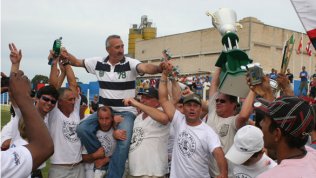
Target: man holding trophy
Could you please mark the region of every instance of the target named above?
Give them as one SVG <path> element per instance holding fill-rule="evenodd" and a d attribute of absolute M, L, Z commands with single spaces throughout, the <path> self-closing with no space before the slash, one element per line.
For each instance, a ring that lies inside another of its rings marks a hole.
<path fill-rule="evenodd" d="M 241 25 L 236 23 L 236 14 L 232 9 L 222 8 L 213 14 L 208 13 L 212 18 L 213 25 L 217 28 L 223 37 L 222 42 L 224 48 L 216 64 L 216 70 L 213 75 L 209 95 L 210 96 L 208 110 L 209 111 L 207 124 L 212 127 L 219 136 L 224 153 L 226 153 L 232 145 L 234 141 L 234 137 L 238 129 L 244 126 L 248 120 L 250 115 L 252 112 L 252 105 L 256 94 L 250 90 L 247 84 L 246 77 L 247 71 L 241 67 L 245 66 L 252 62 L 244 52 L 239 49 L 238 44 L 239 39 L 236 33 L 236 28 Z M 210 172 L 212 177 L 218 174 L 218 169 L 215 160 L 211 158 L 210 167 Z M 243 97 L 247 96 L 239 114 L 237 114 L 237 96 Z M 232 168 L 233 164 L 228 161 L 228 176 L 232 178 Z"/>

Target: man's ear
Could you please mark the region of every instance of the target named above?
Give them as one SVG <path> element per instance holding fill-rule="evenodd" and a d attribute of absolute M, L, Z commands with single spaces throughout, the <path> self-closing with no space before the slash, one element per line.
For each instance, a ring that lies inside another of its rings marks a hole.
<path fill-rule="evenodd" d="M 274 137 L 274 141 L 277 142 L 279 142 L 281 140 L 282 136 L 282 132 L 280 128 L 276 128 L 273 133 Z"/>

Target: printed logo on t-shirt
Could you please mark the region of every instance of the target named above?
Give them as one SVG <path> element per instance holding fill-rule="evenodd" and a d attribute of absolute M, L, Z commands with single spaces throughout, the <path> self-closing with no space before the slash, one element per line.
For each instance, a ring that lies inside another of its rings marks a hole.
<path fill-rule="evenodd" d="M 99 76 L 102 77 L 104 76 L 104 71 L 100 70 L 99 70 Z"/>
<path fill-rule="evenodd" d="M 140 145 L 144 138 L 144 131 L 141 127 L 137 127 L 133 129 L 133 135 L 131 141 L 130 149 L 129 152 L 132 152 L 133 151 Z"/>
<path fill-rule="evenodd" d="M 246 174 L 242 173 L 237 173 L 239 174 L 235 174 L 235 178 L 252 178 L 252 177 Z"/>
<path fill-rule="evenodd" d="M 74 122 L 63 121 L 63 126 L 62 128 L 63 134 L 66 139 L 71 142 L 77 142 L 79 140 L 77 135 L 76 130 L 78 124 Z"/>
<path fill-rule="evenodd" d="M 220 137 L 223 137 L 227 135 L 229 128 L 229 124 L 223 124 L 220 129 L 219 134 Z"/>
<path fill-rule="evenodd" d="M 196 147 L 196 142 L 193 137 L 192 134 L 185 130 L 179 134 L 177 142 L 178 144 L 178 148 L 180 149 L 180 153 L 184 156 L 188 158 L 189 158 L 195 153 Z"/>
<path fill-rule="evenodd" d="M 102 146 L 103 146 L 105 151 L 105 155 L 108 157 L 112 155 L 113 151 L 112 152 L 113 148 L 113 143 L 111 139 L 108 135 L 101 135 L 103 136 L 98 136 L 98 140 L 100 141 Z"/>
<path fill-rule="evenodd" d="M 20 164 L 20 157 L 18 153 L 14 151 L 13 154 L 14 159 L 14 163 L 16 166 Z"/>

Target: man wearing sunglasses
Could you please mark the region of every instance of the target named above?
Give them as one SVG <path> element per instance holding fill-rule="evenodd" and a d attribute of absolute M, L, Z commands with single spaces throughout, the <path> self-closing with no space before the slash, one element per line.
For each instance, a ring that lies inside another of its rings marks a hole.
<path fill-rule="evenodd" d="M 213 76 L 209 93 L 209 97 L 210 97 L 208 105 L 208 112 L 209 110 L 207 124 L 212 127 L 219 136 L 225 155 L 229 149 L 232 145 L 234 141 L 234 137 L 238 129 L 244 126 L 247 122 L 252 111 L 252 104 L 254 100 L 255 96 L 254 92 L 250 91 L 243 104 L 241 111 L 237 114 L 237 97 L 221 93 L 217 91 L 219 84 L 219 76 L 221 72 L 221 68 L 217 67 Z M 212 177 L 218 174 L 218 169 L 215 160 L 211 158 L 210 168 L 210 172 Z M 232 176 L 232 164 L 228 161 L 229 171 L 229 177 Z"/>
<path fill-rule="evenodd" d="M 11 147 L 11 148 L 29 144 L 28 140 L 29 140 L 27 133 L 25 129 L 25 124 L 20 109 L 16 103 L 15 100 L 10 91 L 9 93 L 14 113 L 9 123 L 8 123 L 4 127 L 5 132 L 2 132 L 1 138 L 1 149 L 5 150 Z M 53 86 L 49 85 L 50 86 L 45 86 L 38 90 L 35 101 L 35 107 L 37 111 L 47 126 L 48 113 L 54 108 L 59 95 L 57 90 Z M 11 73 L 17 73 L 19 69 L 20 63 L 22 56 L 21 50 L 17 50 L 17 49 L 13 43 L 8 45 L 11 51 L 10 56 L 11 64 L 12 62 L 11 69 Z M 32 172 L 31 177 L 42 177 L 41 169 L 47 165 L 44 163 L 37 169 Z"/>

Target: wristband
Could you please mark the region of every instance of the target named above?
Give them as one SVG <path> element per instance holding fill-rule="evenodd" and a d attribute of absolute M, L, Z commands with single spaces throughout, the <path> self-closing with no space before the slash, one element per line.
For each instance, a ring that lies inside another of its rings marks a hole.
<path fill-rule="evenodd" d="M 160 82 L 163 83 L 167 83 L 167 80 L 160 79 L 159 83 Z"/>

